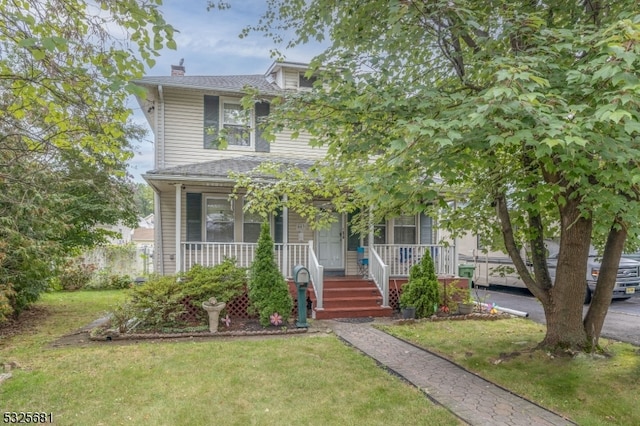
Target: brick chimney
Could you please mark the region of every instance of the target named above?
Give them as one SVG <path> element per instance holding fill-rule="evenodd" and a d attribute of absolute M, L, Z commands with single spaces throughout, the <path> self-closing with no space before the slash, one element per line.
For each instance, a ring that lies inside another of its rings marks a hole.
<path fill-rule="evenodd" d="M 171 65 L 171 76 L 184 76 L 185 74 L 185 67 L 183 66 L 184 60 L 185 59 L 181 59 L 179 65 Z"/>

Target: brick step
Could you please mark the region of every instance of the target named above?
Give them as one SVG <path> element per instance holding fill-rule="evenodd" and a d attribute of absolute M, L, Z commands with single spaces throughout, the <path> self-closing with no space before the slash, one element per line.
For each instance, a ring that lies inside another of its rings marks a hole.
<path fill-rule="evenodd" d="M 373 281 L 361 279 L 350 279 L 348 280 L 324 280 L 323 285 L 325 289 L 342 288 L 365 287 L 371 287 L 375 288 L 376 287 Z"/>
<path fill-rule="evenodd" d="M 356 297 L 350 297 L 330 298 L 325 296 L 325 298 L 323 302 L 326 309 L 333 308 L 362 308 L 366 307 L 371 308 L 376 308 L 382 305 L 382 296 Z"/>
<path fill-rule="evenodd" d="M 317 310 L 313 312 L 316 319 L 352 318 L 373 317 L 391 317 L 393 313 L 393 309 L 389 307 L 385 308 L 380 307 L 376 308 L 326 308 L 322 310 Z"/>
<path fill-rule="evenodd" d="M 375 287 L 353 287 L 351 288 L 343 288 L 325 289 L 323 294 L 325 299 L 332 297 L 357 297 L 376 296 L 380 296 L 379 290 Z"/>

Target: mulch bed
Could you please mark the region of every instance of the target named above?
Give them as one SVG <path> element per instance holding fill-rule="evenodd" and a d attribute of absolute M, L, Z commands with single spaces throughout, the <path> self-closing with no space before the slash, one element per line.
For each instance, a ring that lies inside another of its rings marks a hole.
<path fill-rule="evenodd" d="M 5 338 L 11 337 L 22 334 L 34 333 L 38 324 L 42 322 L 43 319 L 51 314 L 47 308 L 40 306 L 30 306 L 29 308 L 20 313 L 19 318 L 11 318 L 7 322 L 0 324 L 0 337 Z"/>

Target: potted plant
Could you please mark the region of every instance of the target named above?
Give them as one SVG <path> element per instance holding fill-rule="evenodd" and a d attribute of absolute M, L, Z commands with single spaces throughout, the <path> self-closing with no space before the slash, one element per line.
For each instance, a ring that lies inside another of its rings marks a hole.
<path fill-rule="evenodd" d="M 469 290 L 464 290 L 462 297 L 458 303 L 458 312 L 464 315 L 472 313 L 475 306 L 475 302 Z"/>

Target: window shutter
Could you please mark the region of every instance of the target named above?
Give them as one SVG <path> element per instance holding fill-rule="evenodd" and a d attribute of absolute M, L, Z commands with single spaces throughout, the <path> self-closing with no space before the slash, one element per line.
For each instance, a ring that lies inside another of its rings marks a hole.
<path fill-rule="evenodd" d="M 266 102 L 259 102 L 255 104 L 256 129 L 255 134 L 255 152 L 270 152 L 270 145 L 268 141 L 263 137 L 262 125 L 265 117 L 269 115 L 270 109 L 270 104 Z"/>
<path fill-rule="evenodd" d="M 186 240 L 197 242 L 202 241 L 202 194 L 198 193 L 186 193 Z"/>
<path fill-rule="evenodd" d="M 218 149 L 218 144 L 217 140 L 219 128 L 219 112 L 220 104 L 218 96 L 212 96 L 204 95 L 204 148 L 209 149 Z"/>

